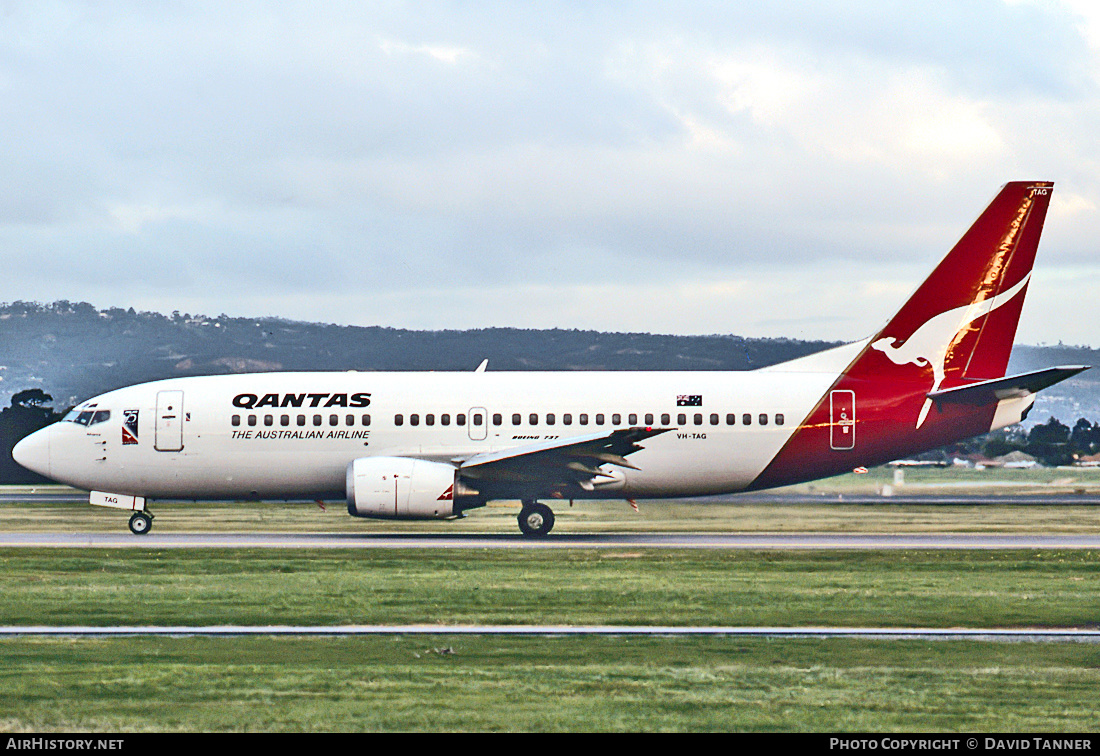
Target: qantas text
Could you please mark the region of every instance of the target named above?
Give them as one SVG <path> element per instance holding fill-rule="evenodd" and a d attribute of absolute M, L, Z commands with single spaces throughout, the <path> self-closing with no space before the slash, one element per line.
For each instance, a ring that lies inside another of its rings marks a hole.
<path fill-rule="evenodd" d="M 266 407 L 309 407 L 316 408 L 347 407 L 360 408 L 369 406 L 371 394 L 364 392 L 350 394 L 322 392 L 318 393 L 268 393 L 261 396 L 249 393 L 239 394 L 232 399 L 233 406 L 244 409 L 256 409 Z"/>

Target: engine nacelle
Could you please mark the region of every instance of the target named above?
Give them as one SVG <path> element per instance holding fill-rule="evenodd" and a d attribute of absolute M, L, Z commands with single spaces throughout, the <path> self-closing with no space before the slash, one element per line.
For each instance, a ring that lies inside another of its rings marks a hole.
<path fill-rule="evenodd" d="M 448 464 L 403 457 L 368 457 L 355 460 L 348 465 L 346 477 L 347 505 L 349 514 L 360 517 L 422 519 L 447 518 L 455 515 L 454 500 L 456 468 Z"/>

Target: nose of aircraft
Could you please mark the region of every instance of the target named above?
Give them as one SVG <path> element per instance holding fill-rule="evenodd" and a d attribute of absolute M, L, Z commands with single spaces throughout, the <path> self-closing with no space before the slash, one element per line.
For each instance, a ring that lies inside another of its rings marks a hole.
<path fill-rule="evenodd" d="M 48 427 L 34 432 L 17 443 L 12 451 L 12 456 L 18 464 L 34 472 L 48 477 L 50 473 L 50 447 L 49 438 L 51 429 Z"/>

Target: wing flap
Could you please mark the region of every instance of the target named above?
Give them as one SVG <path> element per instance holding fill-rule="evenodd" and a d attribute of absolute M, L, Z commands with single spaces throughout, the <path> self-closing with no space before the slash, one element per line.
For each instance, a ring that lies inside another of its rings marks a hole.
<path fill-rule="evenodd" d="M 460 464 L 459 471 L 466 478 L 488 483 L 542 483 L 548 488 L 576 485 L 590 492 L 593 479 L 617 477 L 601 468 L 607 464 L 638 470 L 636 466 L 625 457 L 643 448 L 639 442 L 674 429 L 632 427 L 577 437 L 551 440 L 472 456 Z"/>

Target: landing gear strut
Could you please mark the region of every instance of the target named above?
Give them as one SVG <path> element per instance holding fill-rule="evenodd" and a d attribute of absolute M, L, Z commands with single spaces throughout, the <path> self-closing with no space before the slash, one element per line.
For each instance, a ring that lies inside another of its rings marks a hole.
<path fill-rule="evenodd" d="M 553 527 L 555 519 L 552 510 L 547 506 L 536 501 L 525 501 L 518 517 L 519 527 L 524 534 L 531 537 L 539 537 L 546 536 Z"/>
<path fill-rule="evenodd" d="M 143 511 L 138 512 L 134 512 L 129 521 L 129 528 L 134 535 L 144 535 L 150 531 L 153 517 L 150 513 Z"/>

